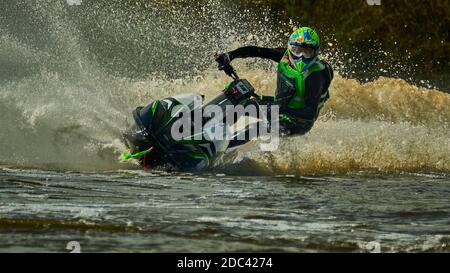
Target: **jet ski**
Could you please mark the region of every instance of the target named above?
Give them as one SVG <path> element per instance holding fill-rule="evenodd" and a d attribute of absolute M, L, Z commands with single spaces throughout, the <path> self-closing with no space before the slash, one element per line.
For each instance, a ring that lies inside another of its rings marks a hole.
<path fill-rule="evenodd" d="M 228 65 L 223 71 L 233 79 L 219 95 L 207 103 L 203 103 L 204 97 L 195 93 L 184 94 L 154 101 L 144 107 L 138 107 L 132 112 L 134 124 L 122 135 L 129 152 L 122 154 L 122 159 L 127 160 L 133 158 L 137 160 L 145 169 L 163 166 L 169 166 L 177 170 L 185 171 L 190 170 L 194 171 L 203 170 L 213 167 L 227 149 L 230 142 L 230 123 L 225 118 L 215 117 L 210 109 L 220 109 L 225 116 L 235 106 L 244 104 L 255 94 L 255 90 L 247 80 L 239 78 L 232 66 Z M 200 127 L 195 115 L 202 117 Z M 174 132 L 179 133 L 183 137 L 174 137 Z M 177 131 L 180 123 L 186 125 Z"/>

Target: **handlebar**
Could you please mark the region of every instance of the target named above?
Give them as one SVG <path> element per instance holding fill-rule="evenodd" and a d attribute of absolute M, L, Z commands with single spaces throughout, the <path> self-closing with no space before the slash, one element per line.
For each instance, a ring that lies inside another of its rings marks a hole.
<path fill-rule="evenodd" d="M 223 68 L 224 71 L 227 75 L 235 80 L 238 80 L 239 78 L 239 77 L 236 72 L 234 68 L 230 65 L 232 64 L 229 64 Z"/>

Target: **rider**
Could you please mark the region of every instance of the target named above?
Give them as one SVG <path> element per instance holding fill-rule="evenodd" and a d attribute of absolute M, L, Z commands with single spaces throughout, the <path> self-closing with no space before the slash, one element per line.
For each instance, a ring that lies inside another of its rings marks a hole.
<path fill-rule="evenodd" d="M 269 106 L 274 104 L 279 106 L 279 121 L 281 133 L 285 135 L 303 135 L 310 131 L 321 109 L 329 98 L 329 94 L 328 90 L 333 78 L 333 71 L 330 65 L 319 55 L 320 41 L 318 34 L 312 29 L 308 27 L 302 27 L 297 30 L 290 36 L 287 48 L 265 48 L 253 46 L 242 47 L 230 52 L 224 53 L 216 56 L 216 60 L 219 64 L 219 69 L 223 70 L 229 65 L 231 61 L 237 58 L 258 57 L 272 60 L 278 62 L 277 77 L 277 87 L 274 98 L 265 96 L 257 99 L 258 103 Z M 249 140 L 233 140 L 230 146 L 237 146 L 243 144 Z"/>

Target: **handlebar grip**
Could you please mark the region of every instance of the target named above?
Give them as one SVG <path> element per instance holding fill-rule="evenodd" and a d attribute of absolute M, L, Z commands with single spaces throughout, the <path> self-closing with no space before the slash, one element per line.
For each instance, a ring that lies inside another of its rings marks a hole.
<path fill-rule="evenodd" d="M 225 65 L 224 69 L 223 69 L 226 74 L 236 80 L 236 79 L 240 79 L 239 78 L 233 67 L 230 64 L 226 66 Z"/>

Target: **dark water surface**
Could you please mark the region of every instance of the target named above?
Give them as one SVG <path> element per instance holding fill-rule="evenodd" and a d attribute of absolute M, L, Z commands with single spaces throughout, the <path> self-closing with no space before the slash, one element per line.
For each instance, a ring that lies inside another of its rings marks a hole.
<path fill-rule="evenodd" d="M 450 179 L 442 175 L 361 176 L 335 177 L 316 177 L 282 176 L 267 177 L 249 176 L 242 177 L 213 174 L 146 173 L 138 171 L 119 171 L 99 173 L 50 172 L 34 170 L 17 170 L 4 167 L 0 173 L 0 252 L 66 252 L 66 244 L 71 241 L 79 241 L 82 252 L 231 252 L 235 251 L 306 252 L 370 252 L 379 242 L 382 252 L 402 251 L 421 252 L 450 252 Z"/>

